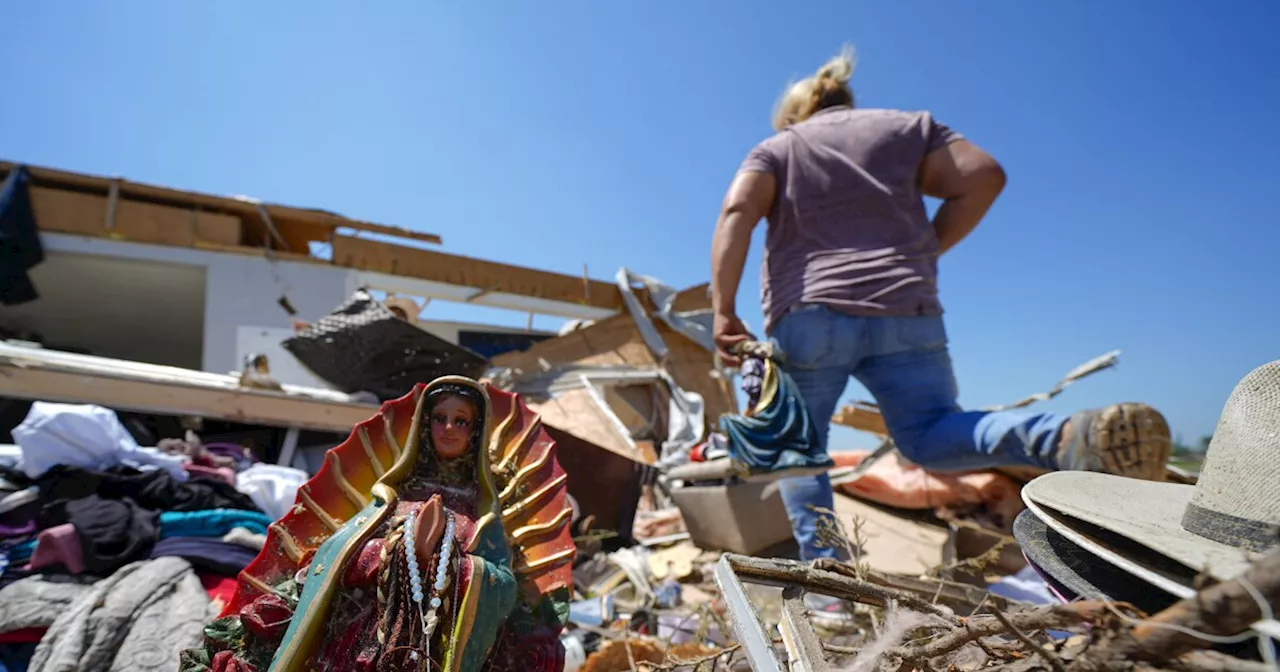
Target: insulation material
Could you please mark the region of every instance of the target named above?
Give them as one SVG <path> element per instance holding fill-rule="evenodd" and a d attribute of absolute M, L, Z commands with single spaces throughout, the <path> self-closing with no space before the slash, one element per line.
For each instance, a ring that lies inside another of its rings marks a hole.
<path fill-rule="evenodd" d="M 929 510 L 941 507 L 949 508 L 970 505 L 983 505 L 1011 521 L 1021 509 L 1020 488 L 1013 480 L 1001 474 L 989 471 L 944 473 L 928 471 L 916 465 L 888 459 L 877 461 L 857 479 L 838 485 L 843 492 L 885 505 L 899 508 Z M 851 451 L 831 454 L 838 467 L 855 467 L 871 454 L 865 451 Z"/>

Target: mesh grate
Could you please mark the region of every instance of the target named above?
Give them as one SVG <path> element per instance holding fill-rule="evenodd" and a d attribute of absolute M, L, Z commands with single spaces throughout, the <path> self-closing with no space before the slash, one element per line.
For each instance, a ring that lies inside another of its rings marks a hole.
<path fill-rule="evenodd" d="M 487 360 L 474 352 L 452 344 L 400 319 L 365 290 L 358 290 L 341 306 L 283 343 L 284 347 L 312 372 L 344 392 L 369 391 L 382 400 L 398 398 L 410 392 L 415 384 L 428 382 L 444 375 L 459 375 L 476 378 L 483 374 Z"/>

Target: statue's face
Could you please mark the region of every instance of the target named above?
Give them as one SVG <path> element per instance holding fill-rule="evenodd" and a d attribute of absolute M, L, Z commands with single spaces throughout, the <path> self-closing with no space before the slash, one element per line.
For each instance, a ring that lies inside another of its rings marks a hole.
<path fill-rule="evenodd" d="M 442 399 L 434 406 L 431 416 L 431 430 L 432 444 L 437 455 L 445 459 L 453 459 L 465 454 L 469 446 L 470 437 L 476 428 L 476 406 L 469 400 L 456 396 L 449 396 Z"/>

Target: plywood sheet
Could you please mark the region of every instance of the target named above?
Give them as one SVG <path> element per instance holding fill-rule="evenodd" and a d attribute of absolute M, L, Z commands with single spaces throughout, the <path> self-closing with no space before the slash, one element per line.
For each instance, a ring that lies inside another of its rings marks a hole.
<path fill-rule="evenodd" d="M 41 230 L 83 235 L 103 235 L 107 208 L 107 197 L 39 187 L 30 187 L 29 192 L 37 225 Z"/>
<path fill-rule="evenodd" d="M 712 309 L 710 283 L 703 283 L 679 291 L 673 303 L 673 312 L 686 312 Z"/>
<path fill-rule="evenodd" d="M 494 366 L 515 368 L 527 371 L 539 371 L 541 359 L 553 365 L 571 363 L 606 366 L 628 365 L 646 369 L 657 366 L 658 362 L 643 341 L 633 319 L 628 312 L 600 321 L 566 335 L 541 342 L 522 352 L 507 353 L 491 360 Z M 737 413 L 737 397 L 710 374 L 714 369 L 713 354 L 659 321 L 655 321 L 655 326 L 668 347 L 667 371 L 682 389 L 700 394 L 706 405 L 706 418 L 709 426 L 716 427 L 720 414 Z"/>
<path fill-rule="evenodd" d="M 144 202 L 121 199 L 117 205 L 113 227 L 110 234 L 128 241 L 188 247 L 192 246 L 195 241 L 194 223 L 195 213 L 191 211 Z"/>
<path fill-rule="evenodd" d="M 242 232 L 242 223 L 240 219 L 233 216 L 201 211 L 195 211 L 195 239 L 200 242 L 216 245 L 235 246 L 241 244 Z"/>
<path fill-rule="evenodd" d="M 597 404 L 585 389 L 575 389 L 563 393 L 544 402 L 527 402 L 530 408 L 541 415 L 544 423 L 562 430 L 628 459 L 639 460 L 637 453 L 616 427 L 613 421 Z"/>
<path fill-rule="evenodd" d="M 918 512 L 900 512 L 861 501 L 836 491 L 835 496 L 835 514 L 847 530 L 855 517 L 862 522 L 862 533 L 866 540 L 864 558 L 873 570 L 889 573 L 921 574 L 943 563 L 943 552 L 948 536 L 947 528 L 924 520 Z"/>
<path fill-rule="evenodd" d="M 241 241 L 241 221 L 234 216 L 168 206 L 126 199 L 118 199 L 111 230 L 107 228 L 108 197 L 43 187 L 31 187 L 30 191 L 37 224 L 42 230 L 83 235 L 104 236 L 136 242 L 192 247 L 197 240 L 216 245 L 238 245 Z"/>

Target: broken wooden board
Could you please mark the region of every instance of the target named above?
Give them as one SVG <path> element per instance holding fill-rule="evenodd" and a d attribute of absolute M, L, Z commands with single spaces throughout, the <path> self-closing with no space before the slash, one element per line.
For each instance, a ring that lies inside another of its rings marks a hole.
<path fill-rule="evenodd" d="M 369 239 L 335 235 L 332 241 L 332 263 L 339 266 L 474 288 L 474 298 L 491 293 L 512 294 L 568 303 L 577 303 L 617 312 L 624 308 L 619 290 L 613 283 L 429 250 L 391 244 Z"/>
<path fill-rule="evenodd" d="M 242 223 L 239 218 L 230 215 L 158 205 L 129 199 L 118 199 L 113 209 L 107 196 L 80 193 L 42 187 L 31 187 L 29 191 L 34 215 L 41 230 L 137 242 L 189 247 L 202 243 L 218 246 L 240 244 Z"/>
<path fill-rule="evenodd" d="M 339 227 L 437 244 L 442 242 L 440 236 L 404 228 L 351 219 L 331 212 L 264 203 L 245 198 L 217 196 L 113 178 L 27 165 L 33 186 L 55 190 L 60 198 L 73 198 L 77 195 L 98 196 L 106 204 L 112 197 L 119 202 L 133 202 L 174 209 L 230 216 L 239 219 L 243 225 L 243 236 L 233 244 L 262 248 L 272 236 L 267 229 L 274 227 L 287 252 L 307 254 L 310 242 L 326 242 Z M 0 178 L 20 164 L 0 160 Z M 95 224 L 103 223 L 108 208 L 103 208 L 94 220 Z M 209 242 L 227 244 L 225 240 Z M 271 222 L 264 221 L 263 212 Z"/>
<path fill-rule="evenodd" d="M 856 402 L 844 406 L 838 409 L 831 419 L 834 424 L 845 426 L 881 436 L 888 436 L 888 432 L 882 415 L 875 405 L 865 402 Z"/>
<path fill-rule="evenodd" d="M 491 360 L 492 367 L 506 367 L 532 372 L 543 370 L 543 363 L 551 365 L 574 363 L 591 366 L 627 366 L 645 370 L 657 369 L 660 364 L 644 342 L 630 314 L 624 313 L 603 320 L 561 336 L 537 343 L 524 352 L 505 353 Z M 733 391 L 712 373 L 714 369 L 714 355 L 685 336 L 671 329 L 660 320 L 655 320 L 653 324 L 668 345 L 669 353 L 665 367 L 680 388 L 701 395 L 704 401 L 706 422 L 709 427 L 717 427 L 720 414 L 738 412 L 737 398 Z"/>
<path fill-rule="evenodd" d="M 286 385 L 282 391 L 240 387 L 238 377 L 113 359 L 16 346 L 0 343 L 0 397 L 78 404 L 97 404 L 111 409 L 180 416 L 193 416 L 243 423 L 345 433 L 377 412 L 377 406 L 351 402 L 348 396 L 338 392 Z"/>
<path fill-rule="evenodd" d="M 637 462 L 645 462 L 632 441 L 619 428 L 616 419 L 604 411 L 591 395 L 589 391 L 584 388 L 564 392 L 544 401 L 525 400 L 528 407 L 540 415 L 544 424 L 552 426 L 618 455 Z"/>

